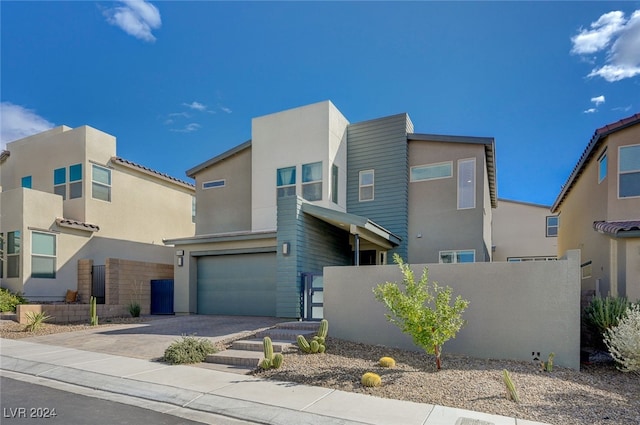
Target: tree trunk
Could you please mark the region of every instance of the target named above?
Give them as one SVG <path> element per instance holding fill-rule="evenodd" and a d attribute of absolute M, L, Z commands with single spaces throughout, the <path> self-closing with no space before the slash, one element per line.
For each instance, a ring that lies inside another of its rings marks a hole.
<path fill-rule="evenodd" d="M 435 344 L 434 349 L 435 349 L 436 363 L 437 370 L 440 370 L 441 368 L 441 363 L 439 346 Z"/>

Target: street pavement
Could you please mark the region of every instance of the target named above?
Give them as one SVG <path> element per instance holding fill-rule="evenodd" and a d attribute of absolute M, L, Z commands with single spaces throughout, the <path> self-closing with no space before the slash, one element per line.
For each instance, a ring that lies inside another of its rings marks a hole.
<path fill-rule="evenodd" d="M 0 339 L 0 371 L 3 376 L 28 376 L 171 406 L 189 411 L 215 415 L 233 420 L 278 425 L 301 424 L 336 425 L 362 424 L 391 425 L 545 425 L 536 422 L 435 405 L 394 400 L 324 388 L 265 379 L 205 368 L 180 365 L 173 366 L 151 360 L 161 356 L 148 347 L 155 336 L 164 350 L 168 344 L 164 337 L 170 336 L 172 341 L 181 335 L 191 320 L 206 322 L 217 321 L 216 330 L 204 330 L 198 336 L 223 339 L 251 331 L 251 325 L 257 329 L 271 326 L 274 319 L 212 316 L 188 316 L 162 319 L 157 321 L 155 329 L 128 325 L 98 332 L 77 332 L 75 338 L 60 334 L 21 340 Z M 140 358 L 143 351 L 147 358 Z"/>

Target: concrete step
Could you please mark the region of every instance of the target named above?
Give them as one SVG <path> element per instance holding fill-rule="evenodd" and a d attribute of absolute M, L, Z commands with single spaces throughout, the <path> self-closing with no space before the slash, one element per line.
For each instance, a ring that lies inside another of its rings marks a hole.
<path fill-rule="evenodd" d="M 234 341 L 231 346 L 231 349 L 239 350 L 252 351 L 256 351 L 263 352 L 263 339 L 252 339 L 250 340 L 242 340 Z M 272 340 L 273 350 L 275 352 L 281 352 L 293 345 L 292 341 Z"/>
<path fill-rule="evenodd" d="M 249 367 L 253 368 L 257 367 L 264 356 L 262 352 L 254 351 L 249 351 L 233 349 L 229 349 L 220 352 L 208 355 L 205 361 L 209 363 L 214 363 L 238 366 Z"/>
<path fill-rule="evenodd" d="M 264 338 L 265 336 L 269 336 L 273 340 L 286 341 L 295 342 L 297 338 L 297 335 L 302 335 L 308 338 L 309 337 L 315 335 L 317 331 L 301 329 L 273 328 L 256 333 L 256 337 L 260 339 Z"/>
<path fill-rule="evenodd" d="M 283 329 L 296 329 L 304 331 L 311 331 L 316 332 L 319 328 L 319 322 L 309 321 L 293 321 L 289 322 L 285 322 L 279 323 L 274 328 Z"/>

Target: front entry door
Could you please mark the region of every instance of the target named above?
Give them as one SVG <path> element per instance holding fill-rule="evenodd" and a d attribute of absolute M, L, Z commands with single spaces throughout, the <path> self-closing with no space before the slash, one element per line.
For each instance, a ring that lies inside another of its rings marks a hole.
<path fill-rule="evenodd" d="M 304 318 L 306 320 L 319 320 L 323 319 L 323 275 L 308 273 L 303 273 L 302 276 L 304 288 L 303 306 Z"/>

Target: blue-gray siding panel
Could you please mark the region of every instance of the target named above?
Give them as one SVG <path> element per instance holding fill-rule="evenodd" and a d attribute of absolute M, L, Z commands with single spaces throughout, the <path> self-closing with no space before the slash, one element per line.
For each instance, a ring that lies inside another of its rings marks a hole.
<path fill-rule="evenodd" d="M 347 212 L 367 217 L 400 237 L 403 241 L 400 245 L 389 254 L 396 252 L 406 259 L 407 255 L 408 219 L 408 188 L 409 178 L 407 134 L 414 130 L 406 113 L 369 121 L 352 124 L 348 127 L 347 160 L 348 165 L 347 176 Z M 374 169 L 374 201 L 359 202 L 359 171 Z"/>

